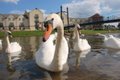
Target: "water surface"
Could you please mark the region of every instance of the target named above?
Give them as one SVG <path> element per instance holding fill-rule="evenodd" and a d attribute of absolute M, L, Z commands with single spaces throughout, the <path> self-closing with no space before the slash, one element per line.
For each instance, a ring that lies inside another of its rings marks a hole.
<path fill-rule="evenodd" d="M 120 52 L 118 49 L 117 51 L 115 50 L 109 49 L 104 47 L 103 40 L 103 38 L 102 37 L 94 36 L 88 36 L 86 37 L 92 47 L 93 48 L 89 51 L 84 52 L 80 53 L 75 53 L 77 52 L 70 51 L 68 61 L 69 66 L 69 70 L 66 74 L 62 75 L 60 74 L 62 73 L 51 73 L 44 70 L 38 67 L 35 62 L 34 57 L 35 52 L 38 50 L 40 42 L 40 37 L 34 37 L 36 36 L 31 37 L 16 37 L 11 40 L 19 42 L 22 47 L 22 51 L 19 57 L 13 57 L 16 58 L 12 63 L 12 68 L 14 69 L 10 69 L 8 65 L 8 55 L 9 54 L 5 53 L 6 45 L 4 37 L 3 40 L 3 48 L 4 49 L 0 50 L 0 80 L 51 80 L 51 79 L 50 75 L 54 77 L 56 79 L 54 80 L 58 80 L 58 77 L 61 77 L 62 80 L 66 79 L 67 80 L 119 80 L 120 78 Z M 120 38 L 119 34 L 113 34 L 116 36 Z"/>

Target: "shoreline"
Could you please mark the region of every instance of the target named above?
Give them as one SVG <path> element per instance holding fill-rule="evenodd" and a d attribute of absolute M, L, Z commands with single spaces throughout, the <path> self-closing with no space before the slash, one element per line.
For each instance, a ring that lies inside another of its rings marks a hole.
<path fill-rule="evenodd" d="M 16 37 L 22 37 L 35 36 L 42 36 L 43 35 L 43 31 L 41 30 L 37 30 L 39 31 L 11 31 L 13 36 Z M 109 33 L 120 33 L 120 30 L 81 30 L 81 33 L 87 35 L 96 35 L 98 33 L 104 34 Z M 0 37 L 4 37 L 5 32 L 3 31 L 1 32 L 0 33 Z M 66 29 L 65 32 L 66 33 L 68 33 Z M 71 32 L 70 30 L 69 34 Z"/>

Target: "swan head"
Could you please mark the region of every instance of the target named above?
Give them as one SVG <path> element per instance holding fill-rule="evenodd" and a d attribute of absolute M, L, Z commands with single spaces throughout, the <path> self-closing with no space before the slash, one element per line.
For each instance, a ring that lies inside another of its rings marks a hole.
<path fill-rule="evenodd" d="M 107 35 L 112 38 L 115 36 L 111 35 Z"/>
<path fill-rule="evenodd" d="M 80 29 L 81 28 L 79 24 L 77 24 L 74 26 Z"/>
<path fill-rule="evenodd" d="M 7 36 L 12 37 L 12 35 L 11 31 L 6 31 Z"/>
<path fill-rule="evenodd" d="M 77 24 L 74 26 L 78 29 L 82 29 L 81 28 L 79 24 Z"/>
<path fill-rule="evenodd" d="M 43 41 L 45 42 L 49 37 L 53 29 L 54 30 L 56 28 L 58 28 L 62 26 L 63 26 L 62 20 L 61 19 L 59 15 L 55 14 L 51 14 L 49 15 L 45 18 L 44 25 L 45 29 L 46 27 L 43 37 Z"/>

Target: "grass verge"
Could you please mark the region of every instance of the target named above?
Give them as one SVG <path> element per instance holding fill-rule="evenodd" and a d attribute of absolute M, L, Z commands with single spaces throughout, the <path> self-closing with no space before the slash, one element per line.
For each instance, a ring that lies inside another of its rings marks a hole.
<path fill-rule="evenodd" d="M 43 31 L 12 31 L 12 35 L 15 37 L 19 37 L 32 36 L 39 36 L 43 35 Z M 98 33 L 103 33 L 101 34 L 110 33 L 120 33 L 120 30 L 81 30 L 81 33 L 87 35 L 94 35 Z M 5 33 L 6 32 L 0 32 L 0 37 L 3 37 Z M 65 32 L 67 32 L 66 30 Z"/>

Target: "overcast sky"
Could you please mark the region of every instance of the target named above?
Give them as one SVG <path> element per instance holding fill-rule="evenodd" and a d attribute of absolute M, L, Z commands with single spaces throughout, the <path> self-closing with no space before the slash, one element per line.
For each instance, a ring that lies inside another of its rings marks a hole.
<path fill-rule="evenodd" d="M 90 17 L 90 16 L 96 14 L 94 13 L 99 13 L 104 16 L 109 16 L 113 17 L 118 16 L 120 15 L 120 0 L 0 0 L 0 13 L 24 13 L 25 10 L 31 10 L 35 8 L 37 8 L 41 10 L 45 13 L 48 14 L 54 12 L 59 12 L 60 10 L 60 6 L 61 4 L 64 8 L 65 11 L 67 6 L 69 9 L 70 16 L 73 17 L 81 18 Z"/>

